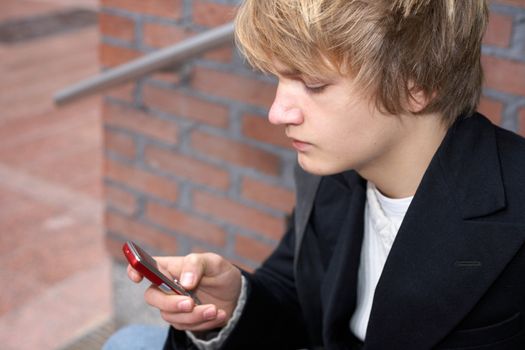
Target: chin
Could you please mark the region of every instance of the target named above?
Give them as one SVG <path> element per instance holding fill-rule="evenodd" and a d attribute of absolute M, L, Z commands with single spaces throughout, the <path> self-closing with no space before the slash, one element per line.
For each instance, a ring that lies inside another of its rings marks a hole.
<path fill-rule="evenodd" d="M 344 171 L 348 169 L 332 163 L 327 162 L 317 161 L 303 155 L 299 154 L 298 157 L 298 162 L 301 168 L 305 171 L 311 174 L 321 176 L 326 176 L 336 174 Z"/>

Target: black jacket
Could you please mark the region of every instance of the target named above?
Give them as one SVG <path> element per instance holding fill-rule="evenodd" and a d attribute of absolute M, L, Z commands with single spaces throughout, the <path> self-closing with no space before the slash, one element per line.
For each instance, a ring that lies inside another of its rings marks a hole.
<path fill-rule="evenodd" d="M 524 319 L 525 311 L 525 139 L 493 125 L 484 117 L 478 114 L 459 120 L 449 130 L 424 175 L 397 235 L 377 286 L 364 345 L 359 343 L 349 330 L 349 322 L 355 308 L 357 276 L 362 238 L 366 182 L 352 171 L 333 177 L 318 177 L 297 171 L 297 203 L 292 224 L 275 251 L 254 274 L 245 274 L 249 282 L 248 299 L 241 319 L 224 345 L 224 349 L 288 349 L 305 348 L 386 350 L 473 349 L 525 349 Z M 191 347 L 182 333 L 171 328 L 165 349 Z M 334 182 L 342 179 L 345 186 L 338 189 Z"/>

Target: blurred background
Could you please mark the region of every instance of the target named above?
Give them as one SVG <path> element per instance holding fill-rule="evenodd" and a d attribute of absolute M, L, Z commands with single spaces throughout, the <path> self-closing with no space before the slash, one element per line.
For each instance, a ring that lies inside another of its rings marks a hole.
<path fill-rule="evenodd" d="M 143 77 L 126 80 L 118 86 L 56 106 L 52 95 L 74 83 L 177 44 L 232 21 L 238 0 L 1 0 L 0 5 L 0 293 L 0 349 L 96 349 L 113 330 L 129 322 L 161 324 L 158 314 L 145 305 L 141 296 L 148 283 L 137 286 L 127 280 L 120 246 L 131 238 L 154 254 L 170 255 L 212 250 L 224 255 L 246 269 L 254 269 L 271 251 L 283 232 L 285 219 L 294 204 L 292 173 L 295 156 L 281 130 L 266 122 L 266 114 L 275 90 L 275 80 L 256 73 L 246 66 L 231 41 L 176 64 L 166 64 Z M 490 25 L 483 46 L 486 81 L 480 108 L 495 123 L 525 136 L 525 0 L 492 0 Z"/>

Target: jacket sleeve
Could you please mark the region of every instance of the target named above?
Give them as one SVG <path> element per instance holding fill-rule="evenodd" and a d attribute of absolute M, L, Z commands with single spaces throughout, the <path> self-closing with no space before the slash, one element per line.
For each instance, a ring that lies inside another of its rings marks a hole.
<path fill-rule="evenodd" d="M 221 349 L 231 349 L 248 348 L 253 349 L 294 348 L 305 347 L 308 337 L 296 291 L 293 268 L 295 236 L 292 218 L 289 222 L 287 231 L 278 246 L 266 261 L 252 274 L 242 271 L 247 281 L 247 297 L 243 312 L 237 324 L 223 345 Z M 185 333 L 171 327 L 164 350 L 196 349 L 190 340 L 186 337 Z"/>

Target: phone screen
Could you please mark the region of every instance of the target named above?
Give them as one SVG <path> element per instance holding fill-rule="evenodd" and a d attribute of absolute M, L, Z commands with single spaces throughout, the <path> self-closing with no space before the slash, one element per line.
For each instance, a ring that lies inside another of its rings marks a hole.
<path fill-rule="evenodd" d="M 122 247 L 125 256 L 132 267 L 138 271 L 145 277 L 158 287 L 164 292 L 170 294 L 174 293 L 191 297 L 197 305 L 201 304 L 200 300 L 191 292 L 182 287 L 177 279 L 173 279 L 159 270 L 158 264 L 150 255 L 134 242 L 128 241 Z"/>

